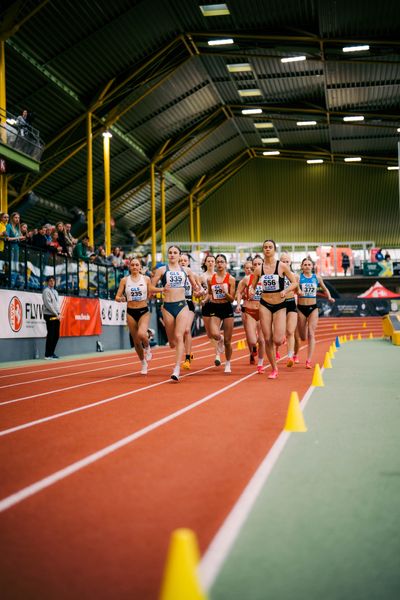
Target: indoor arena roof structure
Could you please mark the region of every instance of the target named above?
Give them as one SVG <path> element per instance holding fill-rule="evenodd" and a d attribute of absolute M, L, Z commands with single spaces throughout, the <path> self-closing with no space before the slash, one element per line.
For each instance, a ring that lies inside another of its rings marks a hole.
<path fill-rule="evenodd" d="M 345 0 L 227 0 L 226 4 L 206 4 L 199 0 L 119 0 L 94 2 L 87 0 L 23 0 L 3 4 L 0 27 L 6 50 L 7 111 L 16 114 L 27 107 L 46 146 L 39 174 L 16 173 L 9 177 L 9 209 L 24 209 L 24 218 L 33 224 L 49 219 L 70 220 L 86 211 L 86 126 L 88 113 L 92 114 L 94 199 L 95 225 L 103 220 L 104 194 L 102 132 L 111 131 L 111 209 L 115 225 L 113 243 L 127 244 L 135 236 L 143 242 L 150 236 L 150 163 L 165 175 L 167 220 L 185 213 L 189 193 L 194 190 L 209 193 L 252 159 L 293 160 L 322 159 L 333 163 L 355 158 L 360 163 L 384 169 L 397 164 L 397 145 L 400 133 L 400 8 L 398 0 L 373 1 Z"/>

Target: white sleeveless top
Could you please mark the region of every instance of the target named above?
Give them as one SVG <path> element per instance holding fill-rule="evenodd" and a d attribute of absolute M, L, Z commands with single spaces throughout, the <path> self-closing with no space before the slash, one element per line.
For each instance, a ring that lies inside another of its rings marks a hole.
<path fill-rule="evenodd" d="M 133 302 L 138 302 L 147 300 L 147 285 L 144 276 L 140 274 L 138 281 L 134 281 L 129 274 L 126 280 L 125 289 L 125 295 L 128 302 L 135 301 Z"/>

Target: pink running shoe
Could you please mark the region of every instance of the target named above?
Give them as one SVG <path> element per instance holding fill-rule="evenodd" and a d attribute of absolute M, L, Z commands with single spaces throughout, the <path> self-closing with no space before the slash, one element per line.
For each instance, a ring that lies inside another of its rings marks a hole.
<path fill-rule="evenodd" d="M 268 375 L 268 379 L 276 379 L 278 375 L 278 371 L 279 370 L 275 369 Z"/>
<path fill-rule="evenodd" d="M 281 357 L 279 352 L 277 350 L 276 352 L 276 358 L 278 361 Z"/>
<path fill-rule="evenodd" d="M 307 369 L 311 369 L 312 368 L 311 361 L 307 360 L 306 361 L 306 367 Z"/>
<path fill-rule="evenodd" d="M 265 370 L 265 367 L 263 365 L 259 365 L 258 367 L 257 365 L 257 373 L 259 374 L 263 374 Z"/>
<path fill-rule="evenodd" d="M 298 355 L 293 355 L 293 358 L 294 364 L 299 364 L 300 360 L 299 362 L 299 358 Z"/>
<path fill-rule="evenodd" d="M 293 357 L 289 357 L 286 365 L 288 367 L 293 367 L 294 365 L 294 359 Z"/>

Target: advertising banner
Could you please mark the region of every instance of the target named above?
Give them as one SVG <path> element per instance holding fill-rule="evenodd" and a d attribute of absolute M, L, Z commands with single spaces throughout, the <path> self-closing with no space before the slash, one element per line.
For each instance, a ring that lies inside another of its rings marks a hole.
<path fill-rule="evenodd" d="M 109 300 L 100 299 L 100 305 L 101 321 L 102 325 L 126 325 L 126 310 L 127 304 Z"/>
<path fill-rule="evenodd" d="M 0 317 L 2 325 L 0 329 L 0 338 L 26 338 L 45 337 L 47 333 L 46 326 L 43 316 L 42 294 L 10 290 L 0 290 Z M 98 299 L 77 298 L 69 297 L 60 297 L 62 320 L 61 318 L 60 336 L 67 336 L 100 335 L 101 331 L 100 304 Z"/>

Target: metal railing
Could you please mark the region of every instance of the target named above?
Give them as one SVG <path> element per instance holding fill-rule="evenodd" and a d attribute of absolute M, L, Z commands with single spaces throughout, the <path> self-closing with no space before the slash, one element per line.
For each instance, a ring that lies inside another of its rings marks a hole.
<path fill-rule="evenodd" d="M 57 290 L 62 294 L 69 295 L 105 298 L 114 298 L 121 279 L 128 274 L 128 269 L 92 263 L 89 259 L 82 260 L 39 249 L 23 243 L 19 244 L 4 242 L 4 247 L 0 252 L 0 288 L 12 289 L 36 292 L 40 292 L 43 288 L 47 277 L 51 275 L 55 277 Z"/>
<path fill-rule="evenodd" d="M 10 112 L 0 109 L 0 142 L 9 147 L 30 157 L 36 161 L 40 161 L 44 150 L 44 144 L 40 137 L 39 131 Z"/>

